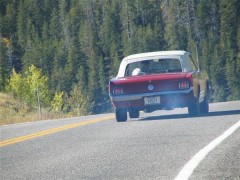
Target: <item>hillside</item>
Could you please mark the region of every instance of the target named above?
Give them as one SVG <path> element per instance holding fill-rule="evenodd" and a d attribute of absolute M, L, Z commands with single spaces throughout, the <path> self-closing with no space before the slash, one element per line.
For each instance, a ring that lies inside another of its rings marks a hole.
<path fill-rule="evenodd" d="M 42 112 L 42 117 L 40 118 L 37 108 L 34 108 L 19 100 L 15 98 L 10 95 L 4 93 L 0 93 L 0 125 L 18 123 L 25 122 L 36 121 L 42 119 L 52 119 L 57 118 L 64 117 L 63 115 L 55 112 L 50 112 L 46 109 L 43 109 Z"/>

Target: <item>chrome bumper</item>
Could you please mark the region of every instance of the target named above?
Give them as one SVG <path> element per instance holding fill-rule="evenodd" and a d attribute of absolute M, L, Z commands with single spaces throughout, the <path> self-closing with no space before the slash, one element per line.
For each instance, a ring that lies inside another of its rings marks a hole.
<path fill-rule="evenodd" d="M 182 90 L 167 91 L 157 92 L 144 93 L 136 94 L 131 94 L 125 95 L 111 96 L 113 95 L 109 94 L 111 100 L 114 101 L 123 101 L 138 100 L 144 98 L 142 97 L 157 96 L 161 95 L 178 94 L 186 94 L 190 93 L 193 89 L 193 87 L 188 88 L 190 89 Z"/>

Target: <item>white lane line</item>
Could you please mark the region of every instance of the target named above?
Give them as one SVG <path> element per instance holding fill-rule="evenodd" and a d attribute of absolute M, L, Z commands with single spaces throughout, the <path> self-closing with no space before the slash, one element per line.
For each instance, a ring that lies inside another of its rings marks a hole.
<path fill-rule="evenodd" d="M 183 168 L 175 178 L 175 180 L 188 180 L 190 176 L 191 176 L 193 172 L 204 158 L 214 149 L 222 142 L 237 130 L 240 126 L 240 121 L 239 121 L 227 130 L 221 135 L 215 139 L 210 143 L 193 156 L 193 158 L 188 161 Z"/>

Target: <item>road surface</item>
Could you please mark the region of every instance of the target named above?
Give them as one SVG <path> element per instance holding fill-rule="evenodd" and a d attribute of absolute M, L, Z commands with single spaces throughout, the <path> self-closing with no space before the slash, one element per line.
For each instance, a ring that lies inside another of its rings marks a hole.
<path fill-rule="evenodd" d="M 239 126 L 240 116 L 240 101 L 231 101 L 233 102 L 218 103 L 210 104 L 210 112 L 208 116 L 194 117 L 188 117 L 186 108 L 169 111 L 157 111 L 153 113 L 141 113 L 140 118 L 128 120 L 127 122 L 121 123 L 116 122 L 113 114 L 105 114 L 74 118 L 33 122 L 1 126 L 0 158 L 0 180 L 15 179 L 89 179 L 93 180 L 120 179 L 159 179 L 165 180 L 177 178 L 186 165 L 193 167 L 190 162 L 194 161 L 195 165 L 191 174 L 182 176 L 186 179 L 200 180 L 225 179 L 231 179 L 235 180 L 240 179 L 240 130 Z M 213 148 L 203 156 L 201 160 L 193 161 L 195 156 L 207 146 Z M 232 126 L 236 128 L 215 146 L 214 148 L 211 143 L 225 133 L 228 133 Z"/>

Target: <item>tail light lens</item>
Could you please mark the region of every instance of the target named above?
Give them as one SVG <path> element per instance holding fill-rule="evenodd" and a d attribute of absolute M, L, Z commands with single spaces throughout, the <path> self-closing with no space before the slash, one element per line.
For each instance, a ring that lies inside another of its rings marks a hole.
<path fill-rule="evenodd" d="M 113 88 L 113 94 L 115 95 L 119 95 L 123 94 L 123 88 L 121 87 L 117 87 Z"/>
<path fill-rule="evenodd" d="M 183 81 L 179 82 L 179 89 L 188 89 L 190 86 L 188 81 Z"/>

